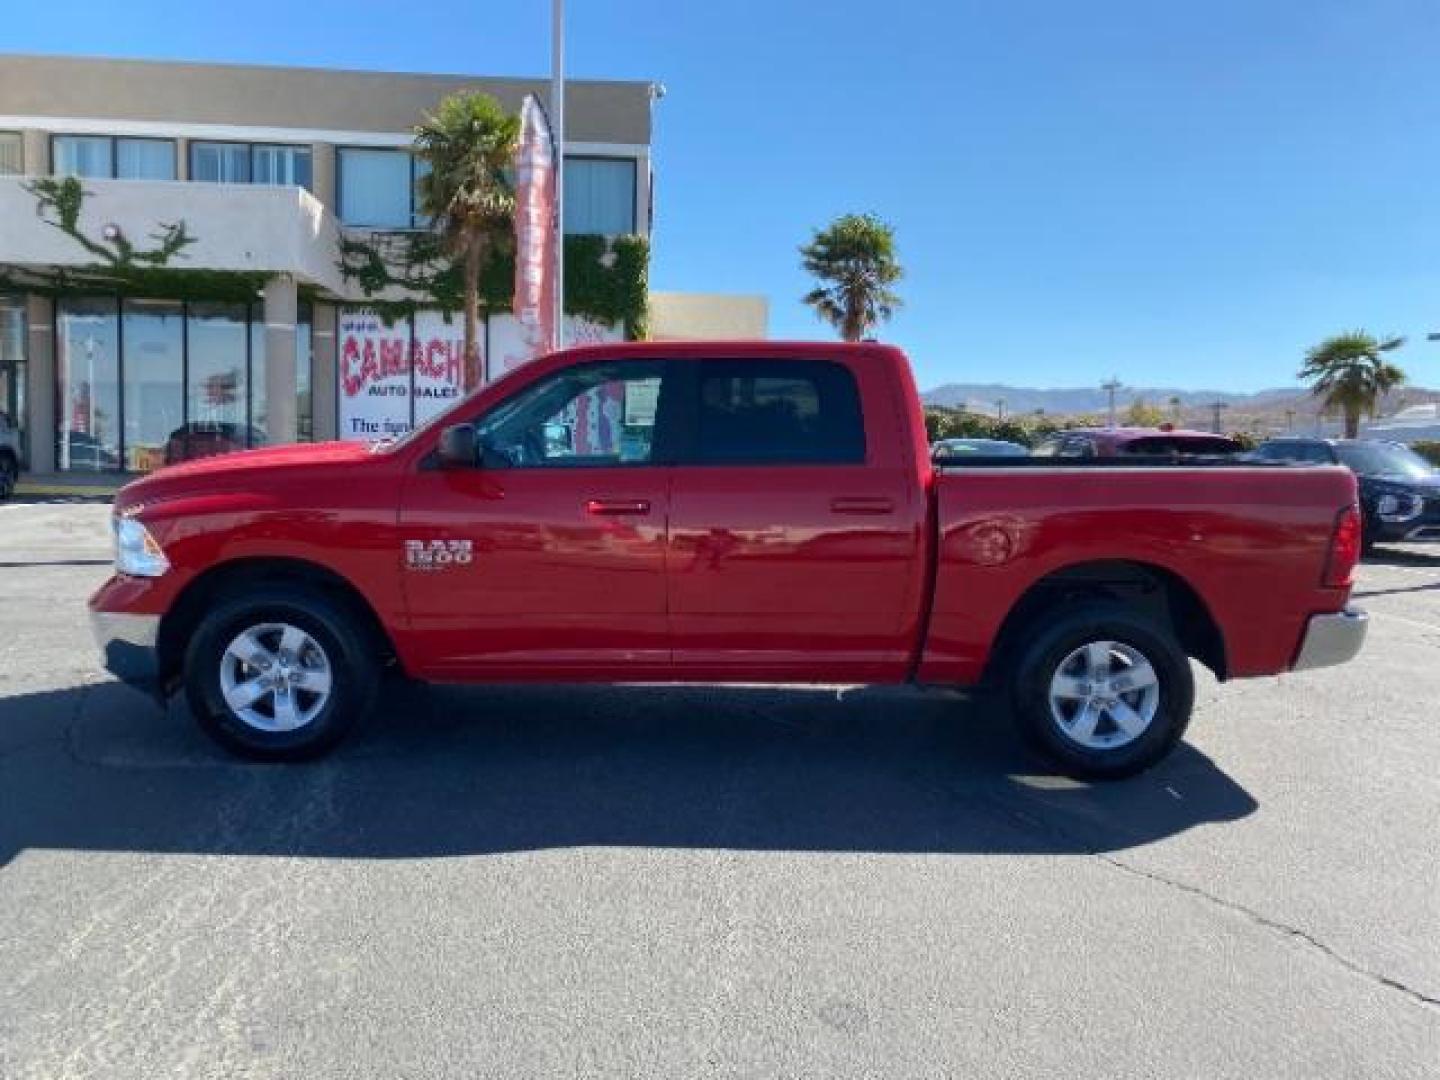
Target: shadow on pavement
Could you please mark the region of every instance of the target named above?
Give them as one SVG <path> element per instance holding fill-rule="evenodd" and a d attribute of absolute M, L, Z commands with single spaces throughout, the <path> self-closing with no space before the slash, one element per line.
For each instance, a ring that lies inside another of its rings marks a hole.
<path fill-rule="evenodd" d="M 1424 549 L 1414 546 L 1401 548 L 1380 546 L 1364 556 L 1363 563 L 1369 565 L 1434 568 L 1440 571 L 1440 546 L 1432 546 Z"/>
<path fill-rule="evenodd" d="M 998 703 L 895 690 L 862 691 L 629 687 L 387 687 L 379 717 L 322 762 L 290 766 L 238 763 L 213 747 L 176 703 L 166 712 L 119 684 L 105 683 L 0 699 L 0 866 L 27 850 L 46 849 L 365 858 L 459 856 L 593 845 L 709 849 L 918 853 L 1081 853 L 1122 849 L 1254 812 L 1256 801 L 1203 755 L 1185 745 L 1152 772 L 1124 782 L 1091 786 L 1055 776 L 1021 750 Z"/>

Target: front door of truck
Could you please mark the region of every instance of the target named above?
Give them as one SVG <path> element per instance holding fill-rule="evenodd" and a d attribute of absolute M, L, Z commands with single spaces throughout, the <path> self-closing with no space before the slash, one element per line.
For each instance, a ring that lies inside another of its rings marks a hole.
<path fill-rule="evenodd" d="M 676 675 L 681 679 L 887 681 L 902 677 L 916 639 L 923 584 L 925 504 L 897 431 L 898 418 L 883 374 L 834 360 L 756 358 L 685 363 L 683 439 L 672 488 L 669 557 L 671 627 Z"/>
<path fill-rule="evenodd" d="M 571 366 L 542 377 L 475 419 L 481 459 L 474 468 L 440 467 L 424 461 L 408 480 L 400 515 L 406 549 L 403 576 L 413 639 L 431 678 L 663 679 L 670 673 L 665 567 L 670 476 L 659 431 L 668 392 L 664 361 L 612 360 Z"/>

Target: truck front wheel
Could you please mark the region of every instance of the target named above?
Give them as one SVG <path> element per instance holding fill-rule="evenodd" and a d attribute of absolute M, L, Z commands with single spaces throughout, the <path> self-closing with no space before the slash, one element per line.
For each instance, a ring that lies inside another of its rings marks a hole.
<path fill-rule="evenodd" d="M 1192 711 L 1194 690 L 1190 661 L 1169 629 L 1120 604 L 1096 602 L 1078 608 L 1038 627 L 1014 670 L 1011 689 L 1016 718 L 1027 741 L 1071 774 L 1088 778 L 1117 778 L 1143 771 L 1169 753 L 1185 732 Z"/>
<path fill-rule="evenodd" d="M 348 614 L 322 594 L 305 587 L 261 586 L 216 605 L 197 626 L 184 657 L 184 684 L 190 708 L 203 729 L 227 749 L 243 756 L 267 760 L 297 760 L 314 757 L 329 749 L 372 708 L 378 682 L 378 661 Z"/>

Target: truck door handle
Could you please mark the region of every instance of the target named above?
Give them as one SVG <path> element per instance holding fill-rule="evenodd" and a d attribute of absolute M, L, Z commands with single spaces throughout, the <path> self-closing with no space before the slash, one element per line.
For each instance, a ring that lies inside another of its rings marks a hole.
<path fill-rule="evenodd" d="M 650 513 L 650 502 L 646 500 L 590 499 L 585 502 L 585 509 L 588 514 L 606 516 L 643 515 Z"/>
<path fill-rule="evenodd" d="M 872 515 L 891 514 L 894 510 L 893 500 L 885 497 L 839 497 L 831 500 L 830 506 L 831 512 L 839 514 Z"/>

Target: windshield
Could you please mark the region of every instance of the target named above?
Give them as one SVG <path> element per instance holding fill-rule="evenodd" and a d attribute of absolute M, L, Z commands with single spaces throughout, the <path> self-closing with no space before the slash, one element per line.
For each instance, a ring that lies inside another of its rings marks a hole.
<path fill-rule="evenodd" d="M 1341 462 L 1357 474 L 1367 476 L 1394 476 L 1415 479 L 1434 475 L 1436 470 L 1426 460 L 1409 448 L 1398 444 L 1360 441 L 1335 443 L 1336 452 Z"/>

